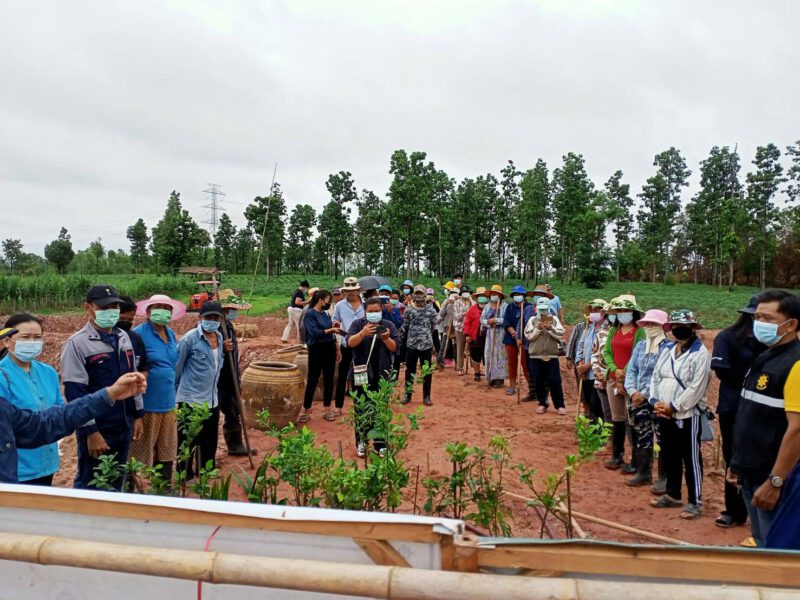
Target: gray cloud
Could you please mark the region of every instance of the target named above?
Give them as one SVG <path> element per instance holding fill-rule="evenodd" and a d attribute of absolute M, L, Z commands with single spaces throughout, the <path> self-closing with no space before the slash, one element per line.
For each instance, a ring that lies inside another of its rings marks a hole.
<path fill-rule="evenodd" d="M 80 248 L 99 235 L 110 247 L 127 247 L 124 228 L 140 216 L 154 226 L 172 189 L 177 189 L 196 218 L 204 220 L 205 182 L 219 182 L 228 195 L 230 215 L 240 224 L 242 205 L 268 188 L 274 162 L 279 162 L 278 178 L 291 205 L 305 201 L 319 208 L 326 200 L 325 181 L 329 173 L 349 169 L 359 185 L 383 194 L 389 184 L 388 159 L 395 148 L 421 149 L 456 179 L 500 169 L 509 157 L 525 169 L 541 156 L 554 168 L 567 151 L 583 152 L 591 176 L 599 186 L 615 169 L 622 169 L 635 192 L 651 173 L 653 154 L 672 145 L 682 149 L 694 173 L 712 145 L 737 143 L 747 165 L 757 145 L 772 141 L 782 146 L 798 138 L 796 111 L 800 94 L 795 78 L 800 62 L 794 29 L 800 6 L 788 0 L 763 4 L 740 1 L 612 1 L 574 2 L 378 1 L 188 2 L 106 2 L 66 3 L 53 1 L 11 4 L 0 27 L 0 204 L 3 208 L 0 237 L 21 237 L 29 250 L 40 251 L 64 224 Z"/>

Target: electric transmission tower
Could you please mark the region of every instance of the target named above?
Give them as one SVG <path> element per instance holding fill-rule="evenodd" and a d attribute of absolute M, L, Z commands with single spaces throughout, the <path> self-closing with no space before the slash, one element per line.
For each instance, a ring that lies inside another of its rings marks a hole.
<path fill-rule="evenodd" d="M 209 204 L 204 205 L 203 208 L 209 209 L 211 213 L 210 219 L 204 222 L 211 226 L 211 230 L 212 242 L 215 238 L 218 224 L 218 213 L 223 210 L 224 210 L 221 205 L 222 200 L 221 197 L 227 195 L 220 190 L 220 186 L 218 184 L 208 183 L 208 189 L 203 191 L 210 196 L 210 200 Z"/>

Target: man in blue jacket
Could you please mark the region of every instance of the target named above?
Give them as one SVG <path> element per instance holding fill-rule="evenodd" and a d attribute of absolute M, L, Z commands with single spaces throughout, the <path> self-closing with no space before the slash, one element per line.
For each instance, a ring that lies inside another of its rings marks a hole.
<path fill-rule="evenodd" d="M 6 398 L 0 396 L 0 483 L 16 483 L 18 479 L 18 448 L 34 448 L 54 442 L 70 434 L 78 427 L 108 409 L 117 402 L 144 392 L 146 388 L 146 379 L 141 373 L 126 373 L 110 385 L 95 392 L 75 399 L 67 405 L 56 406 L 37 412 L 17 408 Z M 12 329 L 0 332 L 0 338 L 12 335 L 17 331 Z"/>
<path fill-rule="evenodd" d="M 64 393 L 67 403 L 110 385 L 125 373 L 136 372 L 136 353 L 128 334 L 118 326 L 121 300 L 116 290 L 110 285 L 97 285 L 89 289 L 83 307 L 88 319 L 85 326 L 69 338 L 62 349 L 61 362 L 61 376 L 64 386 Z M 99 413 L 95 419 L 88 420 L 76 432 L 78 461 L 74 487 L 88 489 L 102 454 L 115 454 L 118 463 L 127 463 L 131 438 L 138 439 L 142 431 L 143 401 L 141 396 L 131 396 Z M 121 489 L 123 477 L 114 482 L 117 490 Z"/>

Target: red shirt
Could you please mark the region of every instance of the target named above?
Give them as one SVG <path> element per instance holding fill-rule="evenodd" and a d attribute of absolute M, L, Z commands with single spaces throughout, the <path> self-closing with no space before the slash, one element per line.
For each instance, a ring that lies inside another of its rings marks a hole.
<path fill-rule="evenodd" d="M 466 313 L 464 321 L 464 333 L 473 340 L 478 340 L 480 336 L 480 330 L 481 328 L 480 319 L 482 312 L 482 307 L 475 303 Z"/>
<path fill-rule="evenodd" d="M 617 329 L 612 339 L 612 352 L 615 363 L 618 369 L 624 370 L 632 355 L 637 328 L 633 327 L 627 334 L 623 333 L 621 329 Z"/>

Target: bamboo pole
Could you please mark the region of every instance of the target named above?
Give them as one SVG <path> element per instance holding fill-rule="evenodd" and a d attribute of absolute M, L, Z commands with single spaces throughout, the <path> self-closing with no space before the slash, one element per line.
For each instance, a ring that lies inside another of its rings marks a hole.
<path fill-rule="evenodd" d="M 571 520 L 571 526 L 574 532 L 582 539 L 588 539 L 589 537 L 573 518 Z M 533 499 L 527 498 L 518 494 L 504 490 L 504 494 L 515 499 L 527 502 L 533 501 Z M 569 513 L 561 502 L 559 502 L 558 509 L 564 511 L 565 515 Z M 544 518 L 537 506 L 534 506 L 539 514 L 540 518 Z M 551 533 L 551 538 L 555 537 Z M 573 510 L 573 516 L 575 513 Z"/>
<path fill-rule="evenodd" d="M 632 527 L 572 510 L 572 516 L 594 523 L 657 541 L 668 544 L 681 545 L 690 545 L 687 542 Z M 504 494 L 521 501 L 530 502 L 534 500 L 505 490 Z M 570 512 L 561 504 L 553 508 L 554 512 L 566 517 Z M 577 527 L 573 517 L 573 528 Z M 579 526 L 576 531 L 580 530 Z"/>
<path fill-rule="evenodd" d="M 793 590 L 747 587 L 712 587 L 694 584 L 645 583 L 638 581 L 581 580 L 568 578 L 537 578 L 340 563 L 149 547 L 14 533 L 0 533 L 0 559 L 44 565 L 51 565 L 233 585 L 239 585 L 391 600 L 433 600 L 445 597 L 456 597 L 466 600 L 501 598 L 505 600 L 522 600 L 558 598 L 568 600 L 615 600 L 626 596 L 659 600 L 724 598 L 728 600 L 784 600 L 798 595 Z"/>

